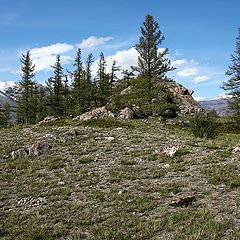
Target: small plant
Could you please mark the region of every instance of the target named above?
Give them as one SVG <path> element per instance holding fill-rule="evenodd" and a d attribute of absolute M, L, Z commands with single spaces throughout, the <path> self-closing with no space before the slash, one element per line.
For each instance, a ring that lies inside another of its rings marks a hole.
<path fill-rule="evenodd" d="M 218 135 L 218 129 L 217 129 L 219 124 L 218 123 L 216 114 L 213 112 L 205 112 L 207 113 L 199 112 L 201 113 L 196 113 L 192 119 L 190 121 L 190 128 L 195 137 L 205 138 L 210 139 L 215 139 Z"/>

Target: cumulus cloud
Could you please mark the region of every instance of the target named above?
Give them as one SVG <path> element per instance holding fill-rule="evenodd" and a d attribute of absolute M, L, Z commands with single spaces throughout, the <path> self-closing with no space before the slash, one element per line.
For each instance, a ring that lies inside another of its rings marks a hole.
<path fill-rule="evenodd" d="M 172 62 L 172 65 L 175 66 L 179 66 L 183 65 L 187 63 L 187 60 L 185 59 L 178 59 L 180 60 L 176 60 Z"/>
<path fill-rule="evenodd" d="M 182 70 L 177 72 L 177 75 L 180 77 L 189 77 L 198 75 L 198 70 L 195 68 L 186 67 L 186 68 Z"/>
<path fill-rule="evenodd" d="M 52 65 L 54 65 L 54 64 L 56 60 L 56 55 L 60 54 L 64 54 L 74 49 L 74 46 L 66 43 L 57 43 L 52 45 L 38 48 L 34 48 L 30 50 L 31 56 L 35 65 L 35 68 L 36 72 L 46 70 L 50 70 Z M 61 61 L 63 65 L 67 64 L 73 59 L 69 56 L 63 55 L 61 57 Z"/>
<path fill-rule="evenodd" d="M 198 76 L 194 78 L 192 82 L 198 84 L 196 83 L 204 82 L 210 79 L 209 78 L 208 76 Z"/>
<path fill-rule="evenodd" d="M 111 67 L 114 60 L 117 61 L 117 65 L 121 67 L 122 70 L 131 70 L 131 66 L 137 66 L 138 61 L 138 57 L 139 55 L 135 48 L 129 48 L 131 49 L 126 49 L 121 51 L 117 51 L 114 55 L 107 56 L 105 59 L 107 64 L 107 71 L 109 72 L 111 71 Z M 92 68 L 93 74 L 96 74 L 98 66 L 99 59 L 97 59 L 93 64 Z M 120 77 L 120 75 L 122 74 L 118 73 L 118 77 Z"/>
<path fill-rule="evenodd" d="M 82 41 L 81 43 L 76 46 L 82 49 L 86 49 L 93 48 L 98 46 L 103 45 L 107 42 L 113 39 L 114 38 L 107 36 L 109 37 L 100 37 L 100 38 L 93 36 L 92 36 L 88 38 L 83 40 Z"/>
<path fill-rule="evenodd" d="M 54 55 L 61 54 L 68 52 L 74 49 L 74 46 L 71 45 L 66 43 L 57 43 L 52 45 L 44 47 L 36 48 L 31 49 L 30 51 L 32 58 L 40 58 L 45 57 L 50 55 Z"/>

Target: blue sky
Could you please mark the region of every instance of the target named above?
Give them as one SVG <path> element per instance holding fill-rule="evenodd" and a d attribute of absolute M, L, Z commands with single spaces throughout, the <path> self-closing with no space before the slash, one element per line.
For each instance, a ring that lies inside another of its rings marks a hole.
<path fill-rule="evenodd" d="M 119 1 L 101 0 L 90 0 L 86 1 L 80 0 L 0 0 L 0 82 L 9 81 L 20 79 L 20 57 L 22 52 L 30 50 L 36 66 L 36 81 L 45 82 L 52 73 L 50 66 L 54 64 L 56 53 L 61 55 L 64 68 L 71 70 L 77 47 L 82 47 L 84 59 L 89 52 L 93 52 L 96 62 L 101 51 L 103 51 L 110 66 L 112 60 L 116 59 L 123 68 L 127 68 L 132 64 L 136 64 L 137 55 L 133 47 L 138 41 L 140 34 L 140 27 L 146 15 L 151 13 L 159 24 L 165 40 L 160 48 L 168 47 L 170 60 L 177 69 L 170 74 L 176 81 L 195 91 L 194 96 L 198 98 L 214 98 L 225 92 L 219 87 L 226 79 L 225 72 L 230 62 L 230 55 L 235 49 L 237 30 L 240 26 L 240 19 L 239 14 L 240 0 L 203 0 L 199 1 L 187 0 L 170 0 L 166 1 L 160 0 L 123 0 Z"/>

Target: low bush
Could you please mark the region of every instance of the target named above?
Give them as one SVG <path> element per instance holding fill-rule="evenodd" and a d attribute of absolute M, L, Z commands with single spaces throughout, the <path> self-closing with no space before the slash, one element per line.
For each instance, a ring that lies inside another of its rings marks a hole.
<path fill-rule="evenodd" d="M 190 121 L 190 128 L 195 137 L 205 138 L 209 139 L 213 139 L 217 137 L 219 133 L 218 128 L 219 122 L 218 124 L 217 115 L 213 112 L 207 112 L 205 113 L 201 112 L 195 114 Z"/>

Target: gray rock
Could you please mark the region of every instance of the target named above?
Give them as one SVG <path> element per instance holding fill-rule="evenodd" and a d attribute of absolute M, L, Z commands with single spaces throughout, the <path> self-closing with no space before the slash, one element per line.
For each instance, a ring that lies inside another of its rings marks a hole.
<path fill-rule="evenodd" d="M 103 118 L 110 117 L 115 117 L 115 115 L 111 112 L 107 110 L 105 106 L 102 107 L 98 108 L 97 108 L 91 111 L 85 113 L 75 118 L 75 120 L 86 121 L 93 119 Z"/>
<path fill-rule="evenodd" d="M 118 115 L 119 118 L 132 119 L 134 118 L 134 113 L 132 109 L 131 111 L 131 109 L 127 107 L 121 110 L 120 111 Z"/>

